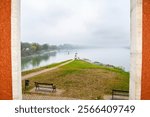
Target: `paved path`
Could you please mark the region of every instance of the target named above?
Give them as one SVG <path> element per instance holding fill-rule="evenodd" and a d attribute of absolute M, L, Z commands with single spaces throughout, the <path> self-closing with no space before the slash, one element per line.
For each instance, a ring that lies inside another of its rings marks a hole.
<path fill-rule="evenodd" d="M 25 80 L 37 75 L 50 71 L 57 69 L 62 66 L 63 66 L 72 62 L 73 60 L 66 62 L 54 67 L 46 69 L 39 71 L 28 74 L 24 76 L 22 76 L 22 80 Z"/>

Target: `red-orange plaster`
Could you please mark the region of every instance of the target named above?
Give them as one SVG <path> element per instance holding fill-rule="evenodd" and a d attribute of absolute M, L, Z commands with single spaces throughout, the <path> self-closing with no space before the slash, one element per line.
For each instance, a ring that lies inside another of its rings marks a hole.
<path fill-rule="evenodd" d="M 0 100 L 11 100 L 12 98 L 12 82 L 11 65 L 11 0 L 0 0 Z"/>
<path fill-rule="evenodd" d="M 143 0 L 143 24 L 142 31 L 143 29 L 142 33 L 143 32 L 142 42 L 143 41 L 142 47 L 143 51 L 142 49 L 143 52 L 142 53 L 142 84 L 140 85 L 142 85 L 141 89 L 142 87 L 141 92 L 141 99 L 146 100 L 150 100 L 150 0 Z"/>

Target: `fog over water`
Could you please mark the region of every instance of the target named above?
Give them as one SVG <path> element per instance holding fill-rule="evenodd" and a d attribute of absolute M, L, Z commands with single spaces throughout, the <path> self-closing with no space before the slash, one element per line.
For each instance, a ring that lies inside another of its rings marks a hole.
<path fill-rule="evenodd" d="M 28 70 L 36 68 L 47 65 L 54 63 L 55 63 L 70 59 L 74 59 L 75 53 L 79 53 L 78 54 L 77 56 L 81 59 L 88 59 L 92 61 L 90 62 L 100 62 L 105 64 L 109 64 L 117 66 L 122 67 L 127 71 L 129 71 L 129 53 L 130 55 L 129 49 L 123 48 L 94 48 L 92 49 L 85 49 L 67 50 L 61 51 L 44 54 L 34 56 L 26 57 L 22 58 L 22 71 Z"/>
<path fill-rule="evenodd" d="M 71 58 L 73 58 L 76 50 L 78 53 L 79 57 L 89 59 L 93 61 L 98 61 L 107 64 L 112 64 L 118 66 L 123 66 L 127 70 L 129 70 L 129 64 L 130 50 L 128 49 L 130 44 L 130 0 L 21 0 L 21 41 L 24 42 L 30 42 L 30 43 L 34 42 L 42 44 L 47 43 L 51 45 L 69 44 L 82 46 L 86 47 L 90 47 L 93 49 L 86 49 L 70 50 L 41 55 L 32 56 L 30 57 L 22 58 L 22 70 L 26 70 L 31 69 Z"/>
<path fill-rule="evenodd" d="M 21 5 L 21 24 L 22 30 L 21 34 L 23 42 L 33 42 L 44 43 L 55 44 L 57 45 L 66 43 L 79 45 L 86 45 L 104 47 L 111 47 L 109 46 L 116 47 L 129 46 L 130 30 L 130 0 L 114 0 L 99 0 L 22 0 Z"/>

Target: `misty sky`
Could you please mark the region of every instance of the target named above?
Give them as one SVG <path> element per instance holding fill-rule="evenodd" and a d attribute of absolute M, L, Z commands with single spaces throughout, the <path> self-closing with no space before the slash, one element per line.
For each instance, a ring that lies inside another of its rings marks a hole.
<path fill-rule="evenodd" d="M 57 44 L 57 45 L 65 43 L 79 45 L 83 45 L 100 46 L 100 47 L 107 46 L 105 47 L 112 46 L 129 46 L 130 34 L 130 0 L 21 0 L 21 40 L 24 42 L 35 42 L 42 43 Z"/>

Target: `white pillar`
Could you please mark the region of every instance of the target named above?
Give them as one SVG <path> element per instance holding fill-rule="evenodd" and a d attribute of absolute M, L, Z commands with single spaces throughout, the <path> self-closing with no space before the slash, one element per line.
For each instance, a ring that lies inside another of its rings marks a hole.
<path fill-rule="evenodd" d="M 131 48 L 131 53 L 130 58 L 131 56 L 130 65 L 130 97 L 128 97 L 132 100 L 140 100 L 141 98 L 141 80 L 142 64 L 142 0 L 131 0 L 131 12 L 130 10 L 131 16 L 131 46 L 130 44 Z"/>
<path fill-rule="evenodd" d="M 12 67 L 12 82 L 13 96 L 13 100 L 22 99 L 22 94 L 21 77 L 21 51 L 20 44 L 21 46 L 20 42 L 21 44 L 20 37 L 20 0 L 11 0 L 11 51 Z"/>

